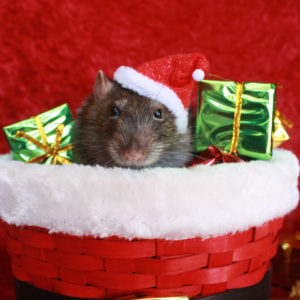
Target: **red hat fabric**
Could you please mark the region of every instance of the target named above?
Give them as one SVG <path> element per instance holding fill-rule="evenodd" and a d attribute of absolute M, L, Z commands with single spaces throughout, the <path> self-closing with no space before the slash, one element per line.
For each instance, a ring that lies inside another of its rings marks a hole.
<path fill-rule="evenodd" d="M 188 114 L 187 110 L 190 105 L 190 98 L 194 82 L 202 80 L 208 72 L 209 65 L 208 61 L 204 55 L 196 53 L 190 54 L 182 54 L 169 56 L 148 62 L 142 64 L 135 69 L 125 66 L 119 67 L 114 74 L 114 79 L 124 87 L 134 91 L 143 96 L 145 96 L 162 103 L 175 115 L 177 128 L 180 133 L 186 132 L 188 125 Z"/>

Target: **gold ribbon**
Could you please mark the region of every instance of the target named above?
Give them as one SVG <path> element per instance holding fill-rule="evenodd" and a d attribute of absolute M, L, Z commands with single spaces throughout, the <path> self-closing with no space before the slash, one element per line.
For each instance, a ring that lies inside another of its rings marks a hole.
<path fill-rule="evenodd" d="M 283 124 L 290 128 L 292 127 L 292 123 L 284 116 L 277 110 L 276 109 L 274 120 L 274 128 L 272 136 L 273 138 L 273 148 L 275 148 L 279 146 L 284 142 L 290 139 L 288 134 L 283 125 Z"/>
<path fill-rule="evenodd" d="M 277 110 L 276 109 L 275 116 L 279 118 L 281 122 L 290 128 L 294 127 L 293 126 L 291 121 L 289 120 L 282 114 Z"/>
<path fill-rule="evenodd" d="M 237 148 L 240 132 L 240 124 L 242 105 L 242 97 L 243 87 L 243 83 L 241 83 L 237 82 L 236 87 L 236 91 L 235 100 L 236 98 L 235 106 L 235 110 L 233 124 L 233 133 L 232 137 L 230 150 L 229 154 L 236 154 L 237 150 Z"/>
<path fill-rule="evenodd" d="M 48 142 L 46 136 L 44 129 L 39 116 L 35 116 L 34 119 L 40 134 L 43 143 L 42 143 L 36 139 L 31 137 L 24 132 L 19 130 L 16 134 L 16 137 L 20 138 L 20 137 L 24 138 L 34 144 L 41 149 L 47 153 L 33 158 L 28 161 L 30 163 L 40 162 L 51 156 L 52 156 L 51 164 L 55 164 L 58 162 L 62 164 L 72 164 L 72 162 L 68 159 L 59 155 L 62 152 L 68 151 L 74 147 L 70 144 L 60 148 L 64 126 L 64 124 L 59 124 L 56 130 L 56 138 L 54 143 L 51 148 Z"/>
<path fill-rule="evenodd" d="M 237 150 L 240 132 L 240 123 L 242 107 L 242 99 L 243 87 L 243 83 L 237 82 L 236 85 L 236 90 L 235 101 L 236 99 L 235 106 L 235 110 L 233 124 L 233 132 L 229 154 L 236 154 Z M 218 75 L 210 73 L 209 75 L 218 79 L 224 80 L 227 81 L 232 81 L 230 80 Z"/>

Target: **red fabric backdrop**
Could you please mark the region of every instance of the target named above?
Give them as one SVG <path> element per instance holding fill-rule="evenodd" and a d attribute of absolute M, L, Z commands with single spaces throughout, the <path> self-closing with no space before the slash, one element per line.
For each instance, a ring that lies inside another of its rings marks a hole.
<path fill-rule="evenodd" d="M 287 0 L 283 1 L 262 0 L 243 1 L 218 0 L 214 1 L 196 0 L 164 0 L 160 1 L 148 0 L 121 0 L 117 1 L 81 0 L 57 0 L 47 1 L 23 0 L 18 1 L 2 0 L 0 6 L 0 127 L 16 122 L 68 101 L 74 114 L 84 99 L 91 91 L 97 70 L 101 68 L 110 77 L 119 65 L 135 66 L 140 63 L 169 54 L 195 52 L 199 51 L 205 54 L 211 62 L 211 72 L 233 80 L 246 81 L 278 82 L 284 86 L 278 92 L 278 108 L 293 122 L 294 127 L 289 131 L 292 139 L 283 146 L 294 151 L 300 158 L 300 106 L 298 96 L 300 77 L 300 58 L 299 54 L 300 38 L 300 1 Z M 300 207 L 287 217 L 285 231 L 291 232 L 300 228 Z M 2 132 L 0 132 L 0 154 L 10 151 Z M 1 261 L 6 258 L 2 254 Z"/>

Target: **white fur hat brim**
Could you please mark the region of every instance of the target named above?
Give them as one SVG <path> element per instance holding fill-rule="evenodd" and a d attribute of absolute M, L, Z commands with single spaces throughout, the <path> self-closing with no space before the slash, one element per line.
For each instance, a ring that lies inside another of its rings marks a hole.
<path fill-rule="evenodd" d="M 134 69 L 130 67 L 125 66 L 121 66 L 115 71 L 114 75 L 114 79 L 123 87 L 131 90 L 142 96 L 144 96 L 161 103 L 167 107 L 174 115 L 176 118 L 175 120 L 177 129 L 179 133 L 186 133 L 188 128 L 188 111 L 184 107 L 180 99 L 173 90 L 166 86 L 138 72 Z"/>

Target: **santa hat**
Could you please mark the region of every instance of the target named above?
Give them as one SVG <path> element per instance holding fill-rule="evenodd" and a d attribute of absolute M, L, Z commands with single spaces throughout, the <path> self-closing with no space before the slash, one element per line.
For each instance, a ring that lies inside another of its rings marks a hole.
<path fill-rule="evenodd" d="M 190 99 L 194 81 L 201 81 L 208 72 L 208 68 L 209 64 L 206 58 L 202 54 L 196 53 L 191 54 L 173 55 L 145 63 L 139 66 L 135 69 L 127 66 L 122 66 L 117 69 L 114 74 L 114 78 L 120 85 L 141 95 L 160 102 L 166 106 L 176 117 L 176 125 L 179 133 L 186 133 L 188 126 L 188 109 L 190 105 Z"/>

